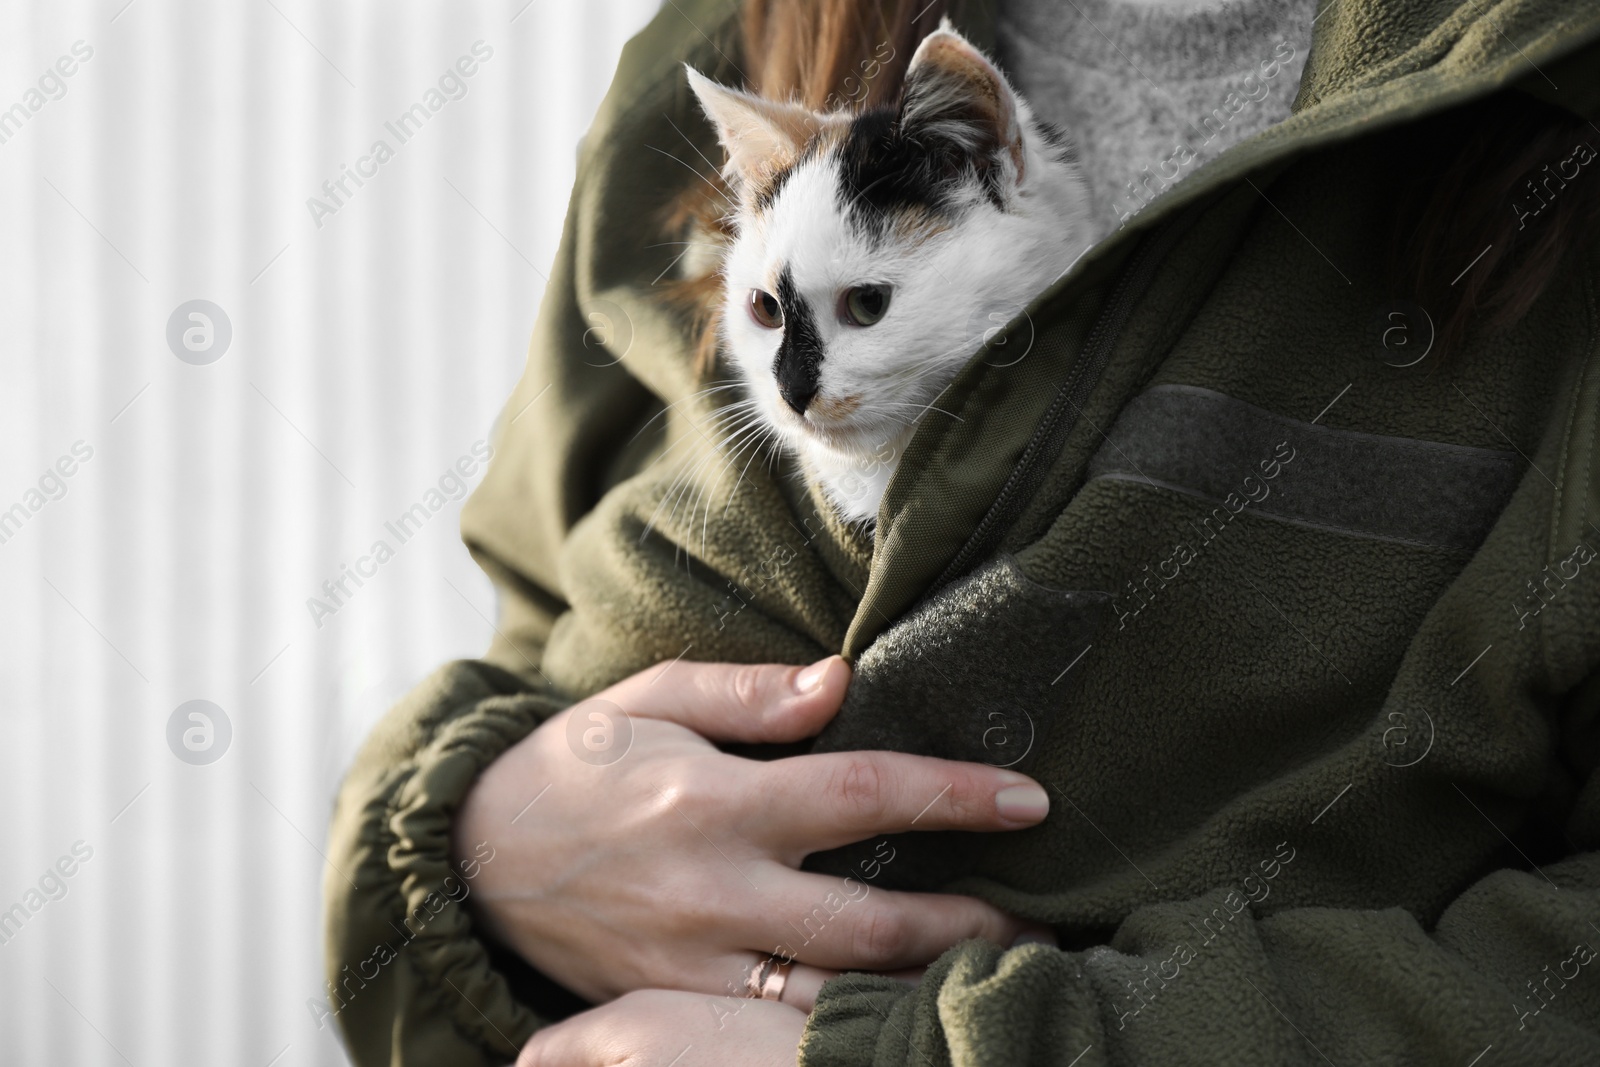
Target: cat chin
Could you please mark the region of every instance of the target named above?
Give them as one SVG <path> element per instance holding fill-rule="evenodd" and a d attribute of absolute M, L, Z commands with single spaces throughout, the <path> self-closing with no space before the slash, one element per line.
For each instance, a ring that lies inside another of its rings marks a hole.
<path fill-rule="evenodd" d="M 807 466 L 818 481 L 827 500 L 845 522 L 870 528 L 875 522 L 883 496 L 893 472 L 893 464 L 877 475 L 865 477 L 848 468 L 841 471 L 824 469 L 809 455 L 804 457 Z"/>
<path fill-rule="evenodd" d="M 843 426 L 796 425 L 797 420 L 785 418 L 784 438 L 791 447 L 814 457 L 818 463 L 837 468 L 870 471 L 881 465 L 887 457 L 898 455 L 914 427 L 884 426 L 856 423 Z"/>
<path fill-rule="evenodd" d="M 829 502 L 846 522 L 870 527 L 875 521 L 883 495 L 896 470 L 909 434 L 908 430 L 888 440 L 875 440 L 867 435 L 861 436 L 862 448 L 847 451 L 828 447 L 813 436 L 797 442 L 796 450 L 809 473 L 816 479 Z"/>
<path fill-rule="evenodd" d="M 853 426 L 841 427 L 817 426 L 813 424 L 797 425 L 798 420 L 788 419 L 790 425 L 786 427 L 786 437 L 794 447 L 826 454 L 836 462 L 844 464 L 868 462 L 878 449 L 877 441 L 873 435 Z"/>

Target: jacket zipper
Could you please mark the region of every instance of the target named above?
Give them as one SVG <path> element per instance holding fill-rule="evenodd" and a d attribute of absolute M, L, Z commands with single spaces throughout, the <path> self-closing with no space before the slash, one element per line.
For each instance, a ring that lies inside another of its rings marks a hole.
<path fill-rule="evenodd" d="M 1131 314 L 1132 307 L 1146 292 L 1157 269 L 1180 237 L 1192 224 L 1211 198 L 1205 198 L 1158 225 L 1141 242 L 1122 271 L 1099 315 L 1069 376 L 1060 387 L 996 499 L 957 554 L 924 595 L 924 599 L 966 573 L 975 562 L 991 554 L 1038 489 L 1049 466 L 1059 454 L 1105 368 Z"/>

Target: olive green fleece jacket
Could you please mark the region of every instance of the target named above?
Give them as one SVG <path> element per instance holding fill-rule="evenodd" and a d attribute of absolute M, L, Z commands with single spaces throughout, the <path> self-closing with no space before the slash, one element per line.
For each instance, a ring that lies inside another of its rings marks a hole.
<path fill-rule="evenodd" d="M 1087 255 L 978 355 L 920 427 L 884 500 L 875 543 L 840 527 L 789 467 L 715 459 L 712 405 L 691 372 L 687 326 L 654 295 L 672 259 L 654 220 L 717 151 L 682 75 L 682 64 L 737 82 L 736 3 L 676 0 L 629 47 L 580 156 L 578 178 L 523 379 L 504 411 L 493 465 L 462 517 L 465 539 L 502 594 L 498 637 L 482 660 L 445 665 L 381 721 L 348 775 L 331 824 L 326 1006 L 359 1065 L 506 1064 L 536 1027 L 582 1004 L 479 935 L 462 905 L 473 872 L 450 865 L 449 820 L 477 772 L 557 709 L 639 669 L 669 659 L 803 662 L 842 650 L 857 666 L 847 703 L 817 749 L 892 748 L 1021 767 L 1049 786 L 1054 806 L 1041 827 L 1007 835 L 913 835 L 810 858 L 810 867 L 883 885 L 959 889 L 1056 928 L 1064 947 L 957 945 L 915 986 L 851 975 L 825 985 L 801 1046 L 805 1066 L 1262 1063 L 1600 1064 L 1600 256 L 1576 258 L 1520 325 L 1444 360 L 1422 358 L 1430 316 L 1383 287 L 1396 140 L 1441 110 L 1511 87 L 1591 117 L 1600 111 L 1600 7 L 1584 0 L 1335 0 L 1322 11 L 1292 118 L 1221 156 Z M 992 12 L 978 6 L 957 22 L 980 45 L 992 42 Z M 1561 173 L 1592 165 L 1594 140 L 1550 164 Z M 834 905 L 790 921 L 802 941 Z"/>

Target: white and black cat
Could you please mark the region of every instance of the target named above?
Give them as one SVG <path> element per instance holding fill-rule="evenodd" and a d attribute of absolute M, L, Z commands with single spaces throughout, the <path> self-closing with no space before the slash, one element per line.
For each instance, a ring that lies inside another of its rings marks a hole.
<path fill-rule="evenodd" d="M 946 23 L 923 41 L 910 61 L 899 107 L 823 113 L 721 86 L 690 69 L 687 75 L 728 156 L 722 175 L 735 193 L 730 242 L 722 254 L 720 340 L 723 354 L 748 387 L 754 412 L 800 457 L 845 519 L 870 524 L 915 425 L 984 340 L 984 330 L 1004 323 L 990 309 L 1017 309 L 1062 273 L 1087 247 L 1091 231 L 1087 190 L 1064 137 L 1038 120 L 994 65 Z"/>

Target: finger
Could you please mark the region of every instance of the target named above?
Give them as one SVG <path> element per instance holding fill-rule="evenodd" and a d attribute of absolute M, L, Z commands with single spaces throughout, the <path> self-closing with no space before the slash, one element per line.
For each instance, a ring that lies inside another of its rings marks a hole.
<path fill-rule="evenodd" d="M 788 849 L 796 867 L 805 854 L 830 849 L 880 834 L 916 830 L 958 830 L 981 831 L 1019 829 L 1036 824 L 1048 814 L 1050 800 L 1044 789 L 1025 775 L 982 765 L 900 753 L 858 751 L 804 755 L 770 762 L 761 767 L 760 791 L 765 807 L 766 843 Z"/>
<path fill-rule="evenodd" d="M 515 1067 L 549 1067 L 553 1067 L 559 1062 L 555 1057 L 555 1052 L 550 1046 L 549 1040 L 542 1031 L 533 1036 L 523 1047 L 515 1063 Z"/>
<path fill-rule="evenodd" d="M 845 972 L 835 969 L 818 967 L 797 961 L 790 963 L 778 1002 L 809 1013 L 814 1009 L 817 998 L 823 983 Z M 713 1008 L 713 1013 L 719 1018 L 736 1013 L 742 1005 L 736 1001 L 749 996 L 748 984 L 751 973 L 758 970 L 768 957 L 757 953 L 741 960 L 730 956 L 720 967 L 732 976 L 721 983 L 722 989 L 714 989 L 710 983 L 697 991 L 724 994 L 731 1003 Z M 925 973 L 925 965 L 895 970 L 884 975 L 914 985 L 919 982 Z"/>
<path fill-rule="evenodd" d="M 810 665 L 698 663 L 679 660 L 640 672 L 599 695 L 619 704 L 630 715 L 675 722 L 715 742 L 782 743 L 815 735 L 837 713 L 850 679 L 850 667 L 841 657 L 831 656 Z"/>
<path fill-rule="evenodd" d="M 808 1012 L 814 1007 L 817 994 L 824 982 L 842 973 L 838 970 L 818 968 L 799 962 L 790 962 L 777 1002 Z M 765 954 L 746 954 L 737 960 L 729 958 L 724 965 L 733 977 L 724 981 L 724 989 L 731 998 L 760 999 L 752 994 L 750 987 L 752 975 L 757 975 L 771 957 Z M 724 1010 L 735 1011 L 742 1005 L 735 1003 Z"/>
<path fill-rule="evenodd" d="M 554 1024 L 535 1033 L 523 1047 L 514 1067 L 591 1067 L 603 1061 L 599 1058 L 599 1050 L 592 1047 L 592 1028 L 583 1026 L 580 1018 Z"/>
<path fill-rule="evenodd" d="M 642 1050 L 640 1032 L 660 1027 L 660 1020 L 653 1017 L 651 1002 L 634 993 L 573 1016 L 537 1031 L 522 1048 L 514 1067 L 594 1067 L 635 1061 Z"/>
<path fill-rule="evenodd" d="M 1026 933 L 1038 937 L 1040 928 L 972 897 L 951 894 L 899 892 L 872 888 L 863 880 L 790 872 L 773 907 L 745 915 L 728 915 L 729 934 L 763 952 L 784 956 L 819 969 L 849 971 L 890 971 L 929 964 L 960 941 L 977 938 L 1009 947 Z"/>

